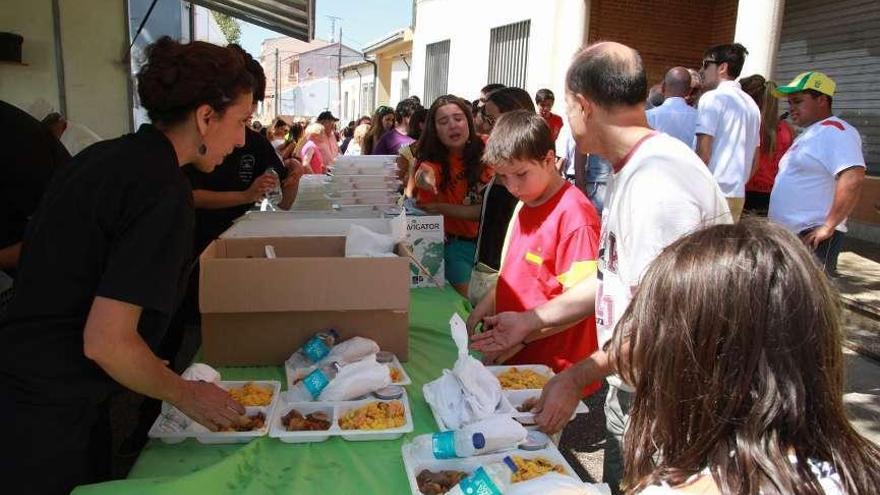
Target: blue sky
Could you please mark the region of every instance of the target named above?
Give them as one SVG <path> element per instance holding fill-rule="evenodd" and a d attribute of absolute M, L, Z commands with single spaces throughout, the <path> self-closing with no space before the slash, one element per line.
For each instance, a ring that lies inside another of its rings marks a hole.
<path fill-rule="evenodd" d="M 337 32 L 341 24 L 343 35 L 343 43 L 347 46 L 359 50 L 395 30 L 410 25 L 412 16 L 412 0 L 316 0 L 316 38 L 330 40 L 331 20 L 326 16 L 335 16 L 343 18 L 337 22 Z M 265 39 L 279 36 L 279 34 L 269 30 L 241 22 L 241 45 L 254 56 L 259 56 L 261 42 Z"/>

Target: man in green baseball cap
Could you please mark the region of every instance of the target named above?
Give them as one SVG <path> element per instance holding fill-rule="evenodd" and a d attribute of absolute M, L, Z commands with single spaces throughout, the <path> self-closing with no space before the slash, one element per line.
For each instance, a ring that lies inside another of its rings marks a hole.
<path fill-rule="evenodd" d="M 778 96 L 785 97 L 794 93 L 804 92 L 809 90 L 818 93 L 831 97 L 834 95 L 836 88 L 836 83 L 829 77 L 823 73 L 815 71 L 801 73 L 797 76 L 787 85 L 777 87 Z"/>
<path fill-rule="evenodd" d="M 864 181 L 865 167 L 860 134 L 850 124 L 832 114 L 832 101 L 837 86 L 831 78 L 821 72 L 811 71 L 798 75 L 788 85 L 777 87 L 777 97 L 788 99 L 791 121 L 804 130 L 781 159 L 771 196 L 768 216 L 797 233 L 814 252 L 828 274 L 835 275 L 838 256 L 846 228 L 846 220 L 856 204 Z"/>

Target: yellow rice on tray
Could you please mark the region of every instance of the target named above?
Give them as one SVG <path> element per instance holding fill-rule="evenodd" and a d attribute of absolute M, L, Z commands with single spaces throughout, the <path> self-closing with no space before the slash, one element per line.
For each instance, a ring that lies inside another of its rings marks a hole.
<path fill-rule="evenodd" d="M 244 406 L 267 406 L 271 404 L 273 393 L 272 389 L 265 386 L 258 385 L 251 382 L 240 388 L 234 388 L 229 390 L 229 394 L 239 403 Z"/>
<path fill-rule="evenodd" d="M 388 402 L 373 402 L 364 406 L 346 412 L 339 420 L 339 425 L 342 430 L 380 430 L 397 428 L 402 426 L 406 423 L 403 404 L 399 401 L 392 401 Z"/>
<path fill-rule="evenodd" d="M 518 468 L 512 479 L 513 483 L 527 481 L 536 478 L 553 471 L 563 474 L 566 474 L 564 467 L 545 458 L 539 457 L 532 459 L 528 459 L 518 456 L 510 456 Z"/>
<path fill-rule="evenodd" d="M 496 376 L 498 379 L 503 389 L 510 390 L 535 389 L 542 389 L 550 379 L 548 377 L 529 369 L 522 369 L 514 367 Z"/>

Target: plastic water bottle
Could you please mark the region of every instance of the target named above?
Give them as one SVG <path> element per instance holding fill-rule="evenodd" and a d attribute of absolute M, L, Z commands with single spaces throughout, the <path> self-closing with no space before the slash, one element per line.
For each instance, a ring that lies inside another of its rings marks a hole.
<path fill-rule="evenodd" d="M 512 484 L 512 478 L 517 469 L 516 465 L 509 456 L 504 458 L 502 462 L 492 464 L 480 467 L 457 485 L 447 492 L 447 495 L 502 495 L 507 492 Z"/>
<path fill-rule="evenodd" d="M 280 179 L 278 174 L 273 167 L 267 167 L 265 174 L 274 177 L 275 181 L 276 181 L 274 187 L 266 193 L 266 198 L 271 206 L 272 204 L 273 209 L 277 209 L 278 206 L 282 199 L 282 191 L 280 185 Z"/>
<path fill-rule="evenodd" d="M 298 350 L 288 359 L 286 365 L 294 369 L 306 368 L 315 364 L 328 355 L 331 349 L 339 339 L 338 331 L 331 329 L 325 332 L 319 332 L 312 337 Z"/>
<path fill-rule="evenodd" d="M 323 390 L 336 376 L 341 366 L 336 362 L 332 362 L 319 367 L 304 377 L 301 381 L 297 382 L 289 392 L 289 396 L 297 400 L 317 400 Z"/>
<path fill-rule="evenodd" d="M 480 454 L 487 444 L 483 433 L 464 430 L 455 430 L 422 435 L 415 438 L 413 442 L 418 456 L 424 458 L 445 459 L 469 457 Z"/>

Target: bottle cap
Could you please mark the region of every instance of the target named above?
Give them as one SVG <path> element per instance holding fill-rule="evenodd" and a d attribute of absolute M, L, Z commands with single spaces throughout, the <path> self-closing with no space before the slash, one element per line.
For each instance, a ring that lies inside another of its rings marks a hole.
<path fill-rule="evenodd" d="M 379 363 L 389 363 L 393 362 L 395 356 L 394 353 L 387 351 L 380 351 L 376 353 L 376 361 Z"/>
<path fill-rule="evenodd" d="M 483 449 L 486 444 L 486 440 L 484 434 L 479 432 L 472 435 L 472 441 L 474 448 L 479 449 Z"/>
<path fill-rule="evenodd" d="M 542 432 L 535 430 L 533 430 L 528 432 L 526 439 L 519 445 L 519 449 L 530 451 L 545 449 L 550 442 L 550 437 Z"/>
<path fill-rule="evenodd" d="M 505 456 L 503 460 L 503 461 L 511 470 L 514 473 L 518 471 L 518 468 L 513 460 L 510 456 Z"/>
<path fill-rule="evenodd" d="M 403 396 L 403 387 L 392 385 L 373 392 L 373 395 L 378 398 L 384 400 L 389 400 L 398 399 Z"/>

